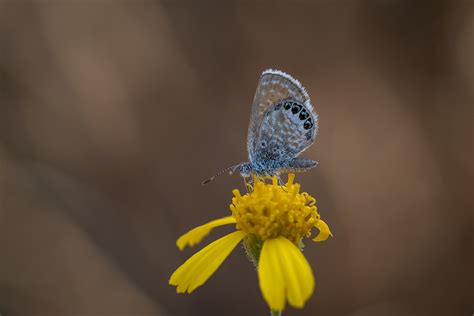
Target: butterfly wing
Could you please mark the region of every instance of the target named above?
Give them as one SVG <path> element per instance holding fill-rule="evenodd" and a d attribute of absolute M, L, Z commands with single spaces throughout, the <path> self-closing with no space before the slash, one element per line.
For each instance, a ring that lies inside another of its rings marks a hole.
<path fill-rule="evenodd" d="M 314 141 L 316 127 L 314 123 L 315 121 L 313 114 L 306 108 L 304 104 L 291 100 L 286 100 L 273 105 L 267 109 L 264 115 L 255 144 L 256 148 L 255 153 L 255 165 L 265 173 L 270 174 L 276 174 L 283 169 L 291 169 L 295 158 L 302 152 L 310 146 Z"/>
<path fill-rule="evenodd" d="M 313 118 L 313 127 L 311 137 L 314 142 L 317 130 L 317 116 L 311 103 L 310 98 L 304 87 L 298 81 L 288 74 L 278 70 L 267 69 L 263 72 L 260 78 L 252 105 L 248 134 L 247 147 L 250 161 L 254 163 L 261 149 L 257 143 L 260 137 L 260 133 L 265 114 L 270 107 L 284 100 L 291 100 L 303 105 Z M 282 115 L 278 120 L 285 119 Z"/>

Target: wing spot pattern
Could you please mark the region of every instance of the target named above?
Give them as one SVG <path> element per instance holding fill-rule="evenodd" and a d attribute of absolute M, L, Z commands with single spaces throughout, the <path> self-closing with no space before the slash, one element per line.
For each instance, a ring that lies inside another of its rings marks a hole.
<path fill-rule="evenodd" d="M 310 118 L 308 118 L 304 123 L 303 127 L 307 130 L 308 130 L 313 127 L 312 119 Z"/>
<path fill-rule="evenodd" d="M 293 103 L 292 109 L 291 109 L 293 114 L 297 114 L 302 108 L 302 106 L 296 103 Z"/>
<path fill-rule="evenodd" d="M 309 117 L 309 113 L 304 109 L 302 109 L 299 115 L 299 119 L 302 120 L 304 120 L 308 118 Z"/>

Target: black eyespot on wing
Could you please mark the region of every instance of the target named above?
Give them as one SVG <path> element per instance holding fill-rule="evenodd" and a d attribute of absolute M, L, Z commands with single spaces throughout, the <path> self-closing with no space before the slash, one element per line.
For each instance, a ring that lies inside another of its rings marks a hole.
<path fill-rule="evenodd" d="M 286 101 L 284 104 L 284 108 L 285 110 L 289 110 L 291 108 L 292 104 L 292 102 Z"/>
<path fill-rule="evenodd" d="M 297 114 L 302 108 L 302 106 L 296 103 L 293 103 L 293 105 L 291 109 L 291 110 L 293 114 Z"/>
<path fill-rule="evenodd" d="M 302 109 L 299 115 L 299 119 L 302 120 L 304 120 L 308 118 L 309 117 L 309 113 L 304 109 Z"/>
<path fill-rule="evenodd" d="M 267 145 L 266 141 L 262 140 L 260 143 L 261 147 L 264 148 L 267 146 Z"/>
<path fill-rule="evenodd" d="M 303 127 L 308 130 L 309 129 L 313 127 L 313 123 L 311 118 L 308 118 L 304 123 Z"/>

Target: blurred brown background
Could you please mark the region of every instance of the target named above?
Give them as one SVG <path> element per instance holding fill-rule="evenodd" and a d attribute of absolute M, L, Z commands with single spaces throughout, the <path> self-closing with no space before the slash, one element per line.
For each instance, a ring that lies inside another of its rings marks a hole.
<path fill-rule="evenodd" d="M 232 187 L 243 188 L 240 178 L 224 176 L 204 188 L 199 182 L 226 166 L 246 159 L 246 134 L 251 102 L 260 72 L 270 67 L 289 72 L 307 86 L 320 116 L 320 133 L 315 145 L 303 155 L 319 161 L 318 168 L 297 177 L 305 189 L 318 197 L 320 213 L 332 227 L 335 237 L 327 242 L 308 246 L 305 252 L 316 274 L 317 291 L 303 310 L 288 309 L 284 315 L 470 315 L 474 312 L 473 281 L 473 201 L 474 1 L 308 1 L 140 1 L 96 2 L 90 1 L 0 2 L 0 312 L 1 316 L 25 315 L 268 315 L 258 287 L 257 275 L 239 247 L 204 286 L 191 295 L 178 295 L 167 283 L 170 273 L 197 249 L 178 252 L 174 240 L 187 229 L 228 213 Z M 224 234 L 226 227 L 215 231 L 205 243 Z"/>

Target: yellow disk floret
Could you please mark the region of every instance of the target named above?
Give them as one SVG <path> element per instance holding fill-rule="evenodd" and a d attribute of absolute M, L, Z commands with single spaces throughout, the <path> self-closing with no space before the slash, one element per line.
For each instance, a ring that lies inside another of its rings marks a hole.
<path fill-rule="evenodd" d="M 319 220 L 320 216 L 317 211 L 314 198 L 305 192 L 299 193 L 300 185 L 294 182 L 294 174 L 289 174 L 287 183 L 282 186 L 278 185 L 277 176 L 272 177 L 272 183 L 267 183 L 262 179 L 255 177 L 253 191 L 242 196 L 238 190 L 233 190 L 234 197 L 230 206 L 231 211 L 237 222 L 237 228 L 255 236 L 262 241 L 281 236 L 285 237 L 298 246 L 303 236 L 309 237 L 311 234 L 311 230 Z"/>

